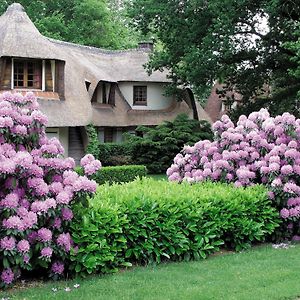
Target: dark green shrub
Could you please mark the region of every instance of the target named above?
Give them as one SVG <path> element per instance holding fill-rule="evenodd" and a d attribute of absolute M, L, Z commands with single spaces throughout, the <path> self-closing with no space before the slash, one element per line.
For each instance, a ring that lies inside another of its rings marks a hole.
<path fill-rule="evenodd" d="M 100 143 L 98 137 L 96 129 L 93 125 L 89 124 L 86 128 L 87 133 L 88 137 L 88 141 L 89 141 L 87 146 L 86 153 L 92 154 L 96 158 L 100 160 L 103 166 L 109 166 L 128 165 L 133 164 L 131 156 L 132 152 L 132 148 L 130 144 L 125 142 L 123 143 Z"/>
<path fill-rule="evenodd" d="M 166 122 L 153 128 L 141 126 L 137 128 L 137 132 L 139 132 L 142 137 L 129 135 L 127 137 L 132 149 L 132 160 L 137 164 L 145 165 L 150 173 L 155 174 L 165 173 L 167 169 L 171 164 L 173 159 L 177 153 L 181 151 L 184 145 L 190 145 L 200 140 L 213 138 L 212 131 L 209 123 L 205 121 L 190 120 L 187 115 L 180 115 L 172 122 Z"/>
<path fill-rule="evenodd" d="M 207 182 L 195 185 L 173 183 L 145 178 L 127 184 L 117 185 L 106 185 L 100 186 L 96 195 L 89 203 L 90 207 L 86 208 L 77 206 L 73 228 L 73 237 L 75 242 L 79 247 L 78 255 L 72 257 L 74 270 L 79 273 L 103 272 L 114 271 L 119 267 L 128 266 L 132 263 L 145 264 L 153 262 L 159 263 L 163 260 L 185 260 L 205 258 L 211 253 L 219 250 L 220 245 L 239 251 L 248 247 L 253 243 L 263 241 L 273 232 L 280 222 L 278 214 L 267 197 L 267 190 L 261 186 L 255 186 L 247 188 L 236 188 L 231 185 L 211 183 Z"/>
<path fill-rule="evenodd" d="M 107 167 L 103 167 L 95 174 L 91 177 L 100 185 L 106 183 L 112 184 L 115 183 L 125 183 L 133 181 L 138 177 L 142 178 L 143 177 L 147 175 L 147 170 L 145 166 L 137 165 L 130 165 L 128 166 L 119 166 Z M 76 171 L 79 175 L 83 175 L 83 171 L 81 167 L 76 167 Z"/>
<path fill-rule="evenodd" d="M 131 159 L 132 152 L 132 148 L 129 143 L 125 142 L 123 143 L 99 143 L 98 146 L 99 158 L 104 166 L 111 166 L 128 165 L 133 164 L 132 157 Z"/>

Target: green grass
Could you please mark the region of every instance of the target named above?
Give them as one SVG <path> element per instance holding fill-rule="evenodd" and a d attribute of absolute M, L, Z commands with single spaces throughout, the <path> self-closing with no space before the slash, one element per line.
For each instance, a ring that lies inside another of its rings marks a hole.
<path fill-rule="evenodd" d="M 12 299 L 35 299 L 39 300 L 58 299 L 68 300 L 69 299 L 83 300 L 103 299 L 107 300 L 114 299 L 151 299 L 155 300 L 182 299 L 186 300 L 191 299 L 218 299 L 257 300 L 296 299 L 300 294 L 299 276 L 300 272 L 300 246 L 288 249 L 273 249 L 269 246 L 261 246 L 243 253 L 219 255 L 197 262 L 187 262 L 165 264 L 155 267 L 139 267 L 112 275 L 90 277 L 86 279 L 46 283 L 36 287 L 23 290 L 9 291 L 4 294 L 0 294 L 0 298 L 7 295 Z M 67 293 L 61 289 L 67 286 L 71 287 L 76 283 L 80 283 L 80 288 Z M 51 292 L 51 287 L 56 287 L 60 290 L 55 293 Z"/>
<path fill-rule="evenodd" d="M 167 180 L 167 178 L 166 174 L 151 174 L 147 175 L 147 177 L 152 178 L 156 180 Z"/>

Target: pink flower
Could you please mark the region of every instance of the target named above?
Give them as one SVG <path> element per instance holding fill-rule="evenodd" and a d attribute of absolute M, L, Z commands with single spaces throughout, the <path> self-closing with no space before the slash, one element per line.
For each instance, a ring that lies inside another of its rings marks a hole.
<path fill-rule="evenodd" d="M 42 249 L 41 252 L 41 256 L 50 259 L 53 253 L 53 252 L 52 248 L 48 247 L 46 247 Z"/>
<path fill-rule="evenodd" d="M 40 228 L 42 229 L 39 229 L 37 233 L 38 239 L 42 242 L 47 242 L 51 241 L 52 237 L 52 233 L 49 229 L 45 228 Z"/>
<path fill-rule="evenodd" d="M 57 239 L 57 244 L 63 248 L 66 252 L 69 252 L 71 248 L 71 238 L 69 233 L 63 233 L 59 235 Z"/>
<path fill-rule="evenodd" d="M 288 175 L 293 173 L 293 167 L 290 165 L 284 165 L 286 166 L 282 166 L 281 169 L 281 173 L 284 175 Z"/>
<path fill-rule="evenodd" d="M 71 209 L 67 208 L 62 208 L 61 212 L 62 218 L 63 220 L 67 221 L 71 221 L 73 217 L 73 214 Z"/>
<path fill-rule="evenodd" d="M 56 198 L 56 202 L 59 204 L 68 204 L 70 202 L 71 198 L 71 197 L 70 193 L 63 191 L 59 193 L 58 194 Z"/>
<path fill-rule="evenodd" d="M 16 208 L 18 206 L 19 202 L 19 198 L 17 194 L 13 193 L 10 194 L 8 194 L 2 201 L 1 199 L 0 205 L 6 208 Z"/>
<path fill-rule="evenodd" d="M 54 262 L 51 268 L 51 271 L 56 274 L 61 275 L 64 271 L 64 264 L 61 262 Z"/>
<path fill-rule="evenodd" d="M 26 253 L 30 250 L 30 246 L 28 241 L 26 240 L 22 240 L 18 242 L 17 247 L 18 251 L 21 253 Z"/>
<path fill-rule="evenodd" d="M 83 168 L 85 166 L 87 165 L 96 159 L 94 157 L 92 154 L 88 154 L 86 155 L 81 159 L 80 164 Z"/>
<path fill-rule="evenodd" d="M 16 241 L 14 237 L 9 237 L 8 236 L 4 237 L 4 238 L 0 240 L 0 243 L 1 249 L 6 250 L 10 250 L 10 251 L 14 250 L 16 245 Z"/>
<path fill-rule="evenodd" d="M 8 269 L 4 269 L 1 274 L 1 278 L 3 282 L 7 285 L 11 284 L 12 283 L 14 279 L 14 275 L 13 271 L 9 268 Z"/>

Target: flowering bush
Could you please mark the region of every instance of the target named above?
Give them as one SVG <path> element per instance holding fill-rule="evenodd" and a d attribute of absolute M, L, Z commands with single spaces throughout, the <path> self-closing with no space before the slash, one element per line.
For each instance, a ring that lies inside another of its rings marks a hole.
<path fill-rule="evenodd" d="M 258 112 L 253 112 L 247 117 L 242 115 L 235 126 L 228 116 L 223 116 L 221 120 L 216 122 L 213 126 L 215 138 L 213 142 L 203 141 L 198 142 L 192 147 L 186 146 L 181 153 L 174 158 L 174 164 L 166 171 L 170 181 L 180 181 L 196 182 L 206 180 L 229 182 L 234 182 L 235 186 L 246 186 L 258 183 L 264 183 L 269 189 L 269 196 L 280 211 L 281 217 L 286 220 L 287 229 L 289 233 L 294 234 L 294 239 L 298 239 L 300 209 L 300 119 L 296 119 L 292 114 L 285 113 L 274 118 L 270 116 L 267 110 L 262 109 Z"/>
<path fill-rule="evenodd" d="M 64 149 L 56 138 L 48 139 L 45 133 L 45 126 L 48 120 L 38 109 L 38 104 L 33 94 L 28 92 L 25 97 L 19 94 L 4 93 L 0 98 L 0 208 L 1 212 L 0 219 L 0 254 L 1 262 L 0 269 L 2 286 L 11 284 L 21 274 L 21 270 L 37 270 L 45 267 L 53 278 L 64 275 L 65 269 L 64 263 L 68 257 L 71 250 L 74 246 L 70 235 L 68 231 L 73 215 L 71 208 L 72 202 L 84 199 L 96 190 L 96 183 L 87 177 L 99 170 L 102 164 L 91 155 L 86 156 L 80 161 L 87 176 L 79 176 L 74 170 L 75 164 L 73 158 L 63 158 Z"/>

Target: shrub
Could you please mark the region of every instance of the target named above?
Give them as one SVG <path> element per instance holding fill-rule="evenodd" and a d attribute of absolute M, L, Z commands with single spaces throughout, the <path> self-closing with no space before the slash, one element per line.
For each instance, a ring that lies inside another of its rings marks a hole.
<path fill-rule="evenodd" d="M 215 137 L 215 141 L 199 141 L 192 147 L 184 147 L 182 154 L 177 155 L 174 160 L 174 164 L 168 169 L 167 173 L 169 180 L 195 182 L 207 180 L 226 182 L 233 182 L 237 186 L 246 186 L 261 182 L 266 185 L 270 191 L 269 196 L 273 201 L 273 205 L 278 208 L 283 219 L 288 220 L 283 228 L 284 233 L 292 233 L 295 239 L 299 239 L 300 193 L 300 120 L 288 113 L 271 118 L 267 110 L 263 109 L 258 112 L 251 113 L 249 117 L 241 116 L 235 126 L 228 116 L 223 116 L 221 121 L 217 121 L 213 126 Z"/>
<path fill-rule="evenodd" d="M 71 208 L 72 203 L 84 200 L 96 190 L 96 182 L 90 180 L 85 176 L 78 176 L 74 169 L 75 164 L 73 158 L 62 158 L 64 150 L 56 138 L 48 139 L 45 134 L 46 117 L 38 110 L 38 104 L 33 94 L 28 92 L 24 97 L 20 94 L 3 93 L 0 97 L 0 206 L 1 213 L 0 218 L 0 257 L 1 287 L 6 286 L 12 283 L 15 278 L 21 275 L 21 270 L 38 271 L 43 267 L 54 278 L 61 276 L 67 271 L 63 263 L 68 261 L 73 242 L 69 232 L 69 228 L 73 215 Z M 86 156 L 82 161 L 86 175 L 91 175 L 101 167 L 100 161 L 95 161 L 92 156 Z"/>
<path fill-rule="evenodd" d="M 91 154 L 98 159 L 101 159 L 103 166 L 109 166 L 128 165 L 132 164 L 131 156 L 132 152 L 131 145 L 125 142 L 123 143 L 99 143 L 97 132 L 94 126 L 90 124 L 86 127 L 89 142 L 87 146 L 86 153 Z"/>
<path fill-rule="evenodd" d="M 128 138 L 130 144 L 132 148 L 132 160 L 137 164 L 145 165 L 149 171 L 151 173 L 155 174 L 164 173 L 170 165 L 174 156 L 180 151 L 185 144 L 193 144 L 199 140 L 212 138 L 212 134 L 209 123 L 205 121 L 190 120 L 186 115 L 180 115 L 172 122 L 166 122 L 153 128 L 141 126 L 136 129 L 143 137 L 129 135 Z"/>
<path fill-rule="evenodd" d="M 99 184 L 110 183 L 108 184 L 119 183 L 124 183 L 133 181 L 138 177 L 143 177 L 147 175 L 147 170 L 145 166 L 137 165 L 130 165 L 128 166 L 122 166 L 106 167 L 102 167 L 97 173 L 93 175 L 93 179 Z M 83 174 L 83 172 L 82 168 L 77 168 L 78 175 L 79 174 Z"/>
<path fill-rule="evenodd" d="M 132 155 L 132 148 L 130 144 L 126 142 L 122 143 L 100 143 L 98 144 L 99 154 L 99 160 L 101 157 L 101 161 L 103 165 L 104 166 L 111 166 L 128 165 L 133 164 L 133 161 L 131 157 Z"/>
<path fill-rule="evenodd" d="M 88 144 L 86 149 L 86 153 L 88 154 L 92 154 L 94 157 L 99 158 L 100 149 L 99 148 L 99 142 L 97 132 L 95 128 L 92 124 L 89 124 L 86 128 L 86 130 L 88 138 Z"/>
<path fill-rule="evenodd" d="M 139 264 L 158 263 L 164 260 L 184 260 L 205 258 L 209 254 L 218 250 L 220 245 L 239 250 L 249 247 L 253 243 L 265 240 L 267 236 L 271 234 L 278 225 L 280 219 L 278 214 L 267 197 L 267 190 L 262 186 L 255 186 L 247 188 L 236 188 L 231 185 L 207 182 L 197 185 L 191 185 L 184 183 L 180 185 L 165 181 L 157 181 L 147 178 L 143 178 L 127 184 L 109 186 L 108 184 L 99 187 L 97 194 L 91 199 L 89 208 L 76 207 L 75 221 L 72 225 L 73 232 L 72 236 L 79 248 L 77 255 L 72 257 L 73 264 L 72 268 L 79 273 L 105 272 L 116 271 L 118 267 L 128 266 L 132 264 Z"/>

